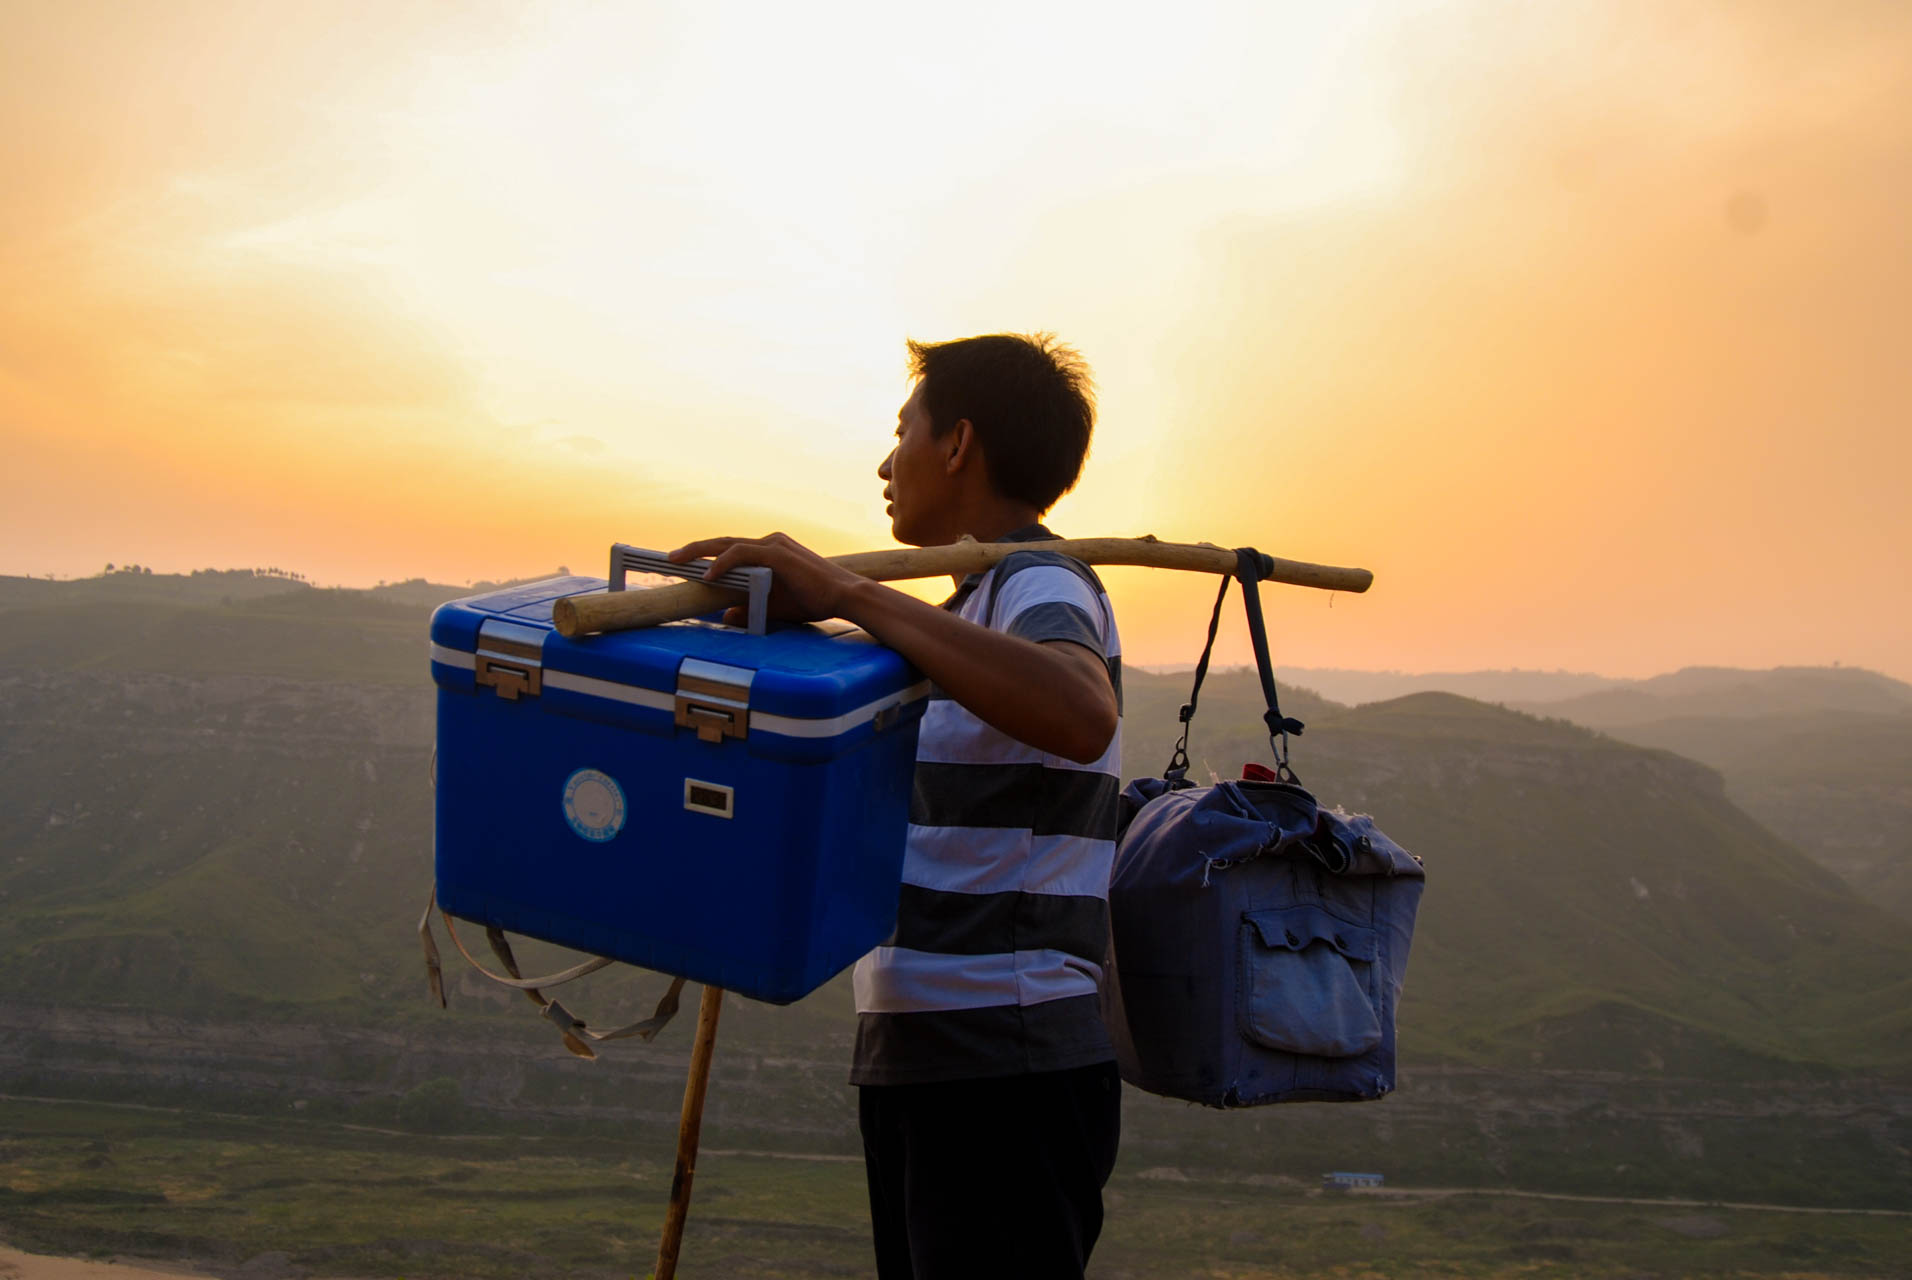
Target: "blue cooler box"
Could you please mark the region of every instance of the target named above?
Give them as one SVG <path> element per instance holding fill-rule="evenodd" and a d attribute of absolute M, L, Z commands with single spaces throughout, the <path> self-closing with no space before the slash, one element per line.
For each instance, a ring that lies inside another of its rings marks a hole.
<path fill-rule="evenodd" d="M 930 687 L 900 656 L 860 632 L 792 625 L 761 635 L 701 620 L 568 640 L 552 626 L 553 600 L 607 587 L 601 578 L 561 577 L 446 603 L 431 618 L 432 671 L 438 690 L 435 845 L 437 901 L 451 915 L 784 1004 L 809 993 L 890 934 L 894 928 L 918 728 Z"/>

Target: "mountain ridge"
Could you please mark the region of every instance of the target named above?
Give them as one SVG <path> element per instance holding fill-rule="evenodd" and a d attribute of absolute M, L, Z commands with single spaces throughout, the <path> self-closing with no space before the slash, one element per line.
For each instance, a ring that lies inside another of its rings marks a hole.
<path fill-rule="evenodd" d="M 415 917 L 429 883 L 431 703 L 423 607 L 366 593 L 297 588 L 252 599 L 154 605 L 119 619 L 96 597 L 11 609 L 0 643 L 7 703 L 0 841 L 15 856 L 0 866 L 0 980 L 15 994 L 61 988 L 86 1001 L 148 1000 L 163 1008 L 241 1009 L 409 1026 L 438 1015 L 416 999 Z M 1651 1070 L 1654 1060 L 1740 1073 L 1912 1067 L 1896 979 L 1912 962 L 1892 920 L 1732 804 L 1718 768 L 1564 721 L 1435 691 L 1349 707 L 1291 687 L 1283 708 L 1309 725 L 1288 743 L 1294 766 L 1325 801 L 1374 811 L 1386 831 L 1429 861 L 1430 883 L 1401 1026 L 1407 1052 L 1464 1065 L 1557 1066 L 1583 1042 L 1612 1042 L 1614 1069 Z M 1196 775 L 1232 776 L 1244 761 L 1270 759 L 1253 672 L 1213 672 L 1189 736 Z M 1126 776 L 1159 771 L 1177 735 L 1186 679 L 1137 671 L 1126 682 Z M 788 1023 L 841 1031 L 843 1012 L 819 1006 Z"/>
<path fill-rule="evenodd" d="M 445 946 L 446 1009 L 427 997 L 416 926 L 430 886 L 433 704 L 425 641 L 429 601 L 307 588 L 249 598 L 117 602 L 55 595 L 0 610 L 0 1091 L 207 1110 L 302 1115 L 384 1128 L 451 1111 L 473 1132 L 671 1134 L 691 1037 L 688 1010 L 655 1043 L 617 1042 L 590 1063 L 576 1061 L 520 997 L 482 979 Z M 1149 1164 L 1312 1175 L 1320 1168 L 1380 1168 L 1406 1182 L 1840 1205 L 1899 1205 L 1912 1190 L 1904 1085 L 1912 1081 L 1906 931 L 1733 806 L 1718 768 L 1549 717 L 1437 693 L 1351 707 L 1289 685 L 1282 708 L 1308 725 L 1288 742 L 1294 766 L 1325 803 L 1374 811 L 1382 828 L 1426 860 L 1429 877 L 1400 1014 L 1400 1090 L 1381 1105 L 1210 1112 L 1125 1090 L 1124 1148 Z M 789 1008 L 727 1001 L 705 1134 L 715 1147 L 856 1153 L 846 1077 L 855 1019 L 846 975 Z M 1270 755 L 1255 674 L 1213 672 L 1188 735 L 1194 777 L 1227 776 Z M 1187 677 L 1125 672 L 1125 775 L 1159 772 L 1180 732 Z M 563 990 L 565 1006 L 598 1027 L 648 1014 L 664 981 L 621 964 Z M 517 939 L 519 961 L 543 971 L 576 957 Z"/>

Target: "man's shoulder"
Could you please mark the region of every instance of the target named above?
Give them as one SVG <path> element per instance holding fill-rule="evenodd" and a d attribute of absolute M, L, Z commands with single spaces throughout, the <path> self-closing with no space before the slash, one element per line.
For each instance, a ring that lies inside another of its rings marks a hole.
<path fill-rule="evenodd" d="M 1113 608 L 1105 588 L 1092 568 L 1081 561 L 1049 551 L 1035 550 L 1010 553 L 992 569 L 989 587 L 966 614 L 986 627 L 1039 642 L 1064 639 L 1111 658 L 1119 651 Z"/>
<path fill-rule="evenodd" d="M 1098 593 L 1107 594 L 1100 579 L 1091 566 L 1081 560 L 1050 550 L 1031 549 L 1014 551 L 1003 557 L 992 570 L 990 575 L 994 591 L 1000 592 L 1019 575 L 1033 569 L 1052 568 L 1065 570 L 1087 584 Z"/>

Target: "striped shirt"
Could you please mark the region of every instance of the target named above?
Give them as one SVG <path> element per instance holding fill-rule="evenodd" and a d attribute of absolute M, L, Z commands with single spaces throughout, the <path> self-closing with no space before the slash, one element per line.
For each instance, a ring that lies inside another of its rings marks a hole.
<path fill-rule="evenodd" d="M 990 1077 L 1075 1068 L 1114 1058 L 1096 996 L 1108 940 L 1107 881 L 1113 856 L 1120 763 L 1120 727 L 1101 757 L 1088 765 L 1044 753 L 992 728 L 938 690 L 921 725 L 896 931 L 856 966 L 853 982 L 859 1019 L 851 1082 L 879 1085 Z M 1047 552 L 1012 553 L 988 572 L 968 578 L 944 606 L 971 621 L 1035 642 L 1071 641 L 1105 657 L 1120 709 L 1120 645 L 1109 600 L 1094 572 L 1080 562 Z M 1009 534 L 1005 541 L 1047 540 L 1055 536 L 1038 524 Z"/>

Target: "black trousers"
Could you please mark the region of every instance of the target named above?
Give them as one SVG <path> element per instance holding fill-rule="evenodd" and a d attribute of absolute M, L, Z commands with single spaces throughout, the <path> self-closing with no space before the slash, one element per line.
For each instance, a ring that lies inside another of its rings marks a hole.
<path fill-rule="evenodd" d="M 1101 1193 L 1115 1163 L 1120 1133 L 1120 1078 L 1113 1062 L 1071 1070 L 978 1080 L 860 1088 L 859 1109 L 880 1280 L 1079 1280 L 1103 1222 Z"/>

